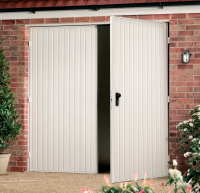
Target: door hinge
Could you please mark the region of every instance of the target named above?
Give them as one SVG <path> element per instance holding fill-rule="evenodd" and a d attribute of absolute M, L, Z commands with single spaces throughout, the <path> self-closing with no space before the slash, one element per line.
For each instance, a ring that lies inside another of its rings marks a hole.
<path fill-rule="evenodd" d="M 31 41 L 29 41 L 28 44 L 29 48 L 31 45 Z"/>
<path fill-rule="evenodd" d="M 170 96 L 168 96 L 168 104 L 170 101 Z"/>
<path fill-rule="evenodd" d="M 169 36 L 168 38 L 168 45 L 169 43 Z"/>
<path fill-rule="evenodd" d="M 31 102 L 31 97 L 30 95 L 28 99 L 29 103 Z"/>
<path fill-rule="evenodd" d="M 31 156 L 31 152 L 28 152 L 28 158 L 32 157 Z"/>

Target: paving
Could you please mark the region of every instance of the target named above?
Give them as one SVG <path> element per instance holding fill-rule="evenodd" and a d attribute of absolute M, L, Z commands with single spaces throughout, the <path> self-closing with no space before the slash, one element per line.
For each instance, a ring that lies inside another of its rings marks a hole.
<path fill-rule="evenodd" d="M 105 185 L 104 175 L 110 176 L 111 175 L 102 173 L 100 174 L 78 174 L 62 173 L 28 172 L 21 173 L 19 172 L 9 172 L 0 176 L 0 193 L 27 193 L 25 192 L 32 193 L 55 193 L 53 192 L 60 193 L 81 193 L 80 189 L 83 187 L 91 188 L 96 193 L 97 191 L 100 192 L 102 186 Z M 167 176 L 163 178 L 157 178 L 153 179 L 153 186 L 156 193 L 161 193 L 162 191 L 161 186 L 159 186 L 162 182 L 166 182 Z M 140 185 L 143 181 L 138 181 Z M 166 190 L 168 193 L 168 187 Z"/>

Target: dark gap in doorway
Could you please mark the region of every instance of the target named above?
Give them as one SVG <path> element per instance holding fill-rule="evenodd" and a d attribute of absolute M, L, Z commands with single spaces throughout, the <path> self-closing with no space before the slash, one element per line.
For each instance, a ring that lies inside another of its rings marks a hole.
<path fill-rule="evenodd" d="M 101 173 L 106 172 L 110 172 L 110 25 L 99 25 L 97 29 L 98 29 L 98 83 L 98 172 Z"/>

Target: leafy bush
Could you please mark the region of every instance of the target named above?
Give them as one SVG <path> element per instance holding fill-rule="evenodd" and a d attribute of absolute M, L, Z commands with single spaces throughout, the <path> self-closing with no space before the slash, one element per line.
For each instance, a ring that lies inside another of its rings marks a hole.
<path fill-rule="evenodd" d="M 190 115 L 192 115 L 192 119 L 187 120 L 182 122 L 177 125 L 177 128 L 182 132 L 182 136 L 180 140 L 181 144 L 180 148 L 185 157 L 189 157 L 189 164 L 190 168 L 187 173 L 183 176 L 186 181 L 191 183 L 193 192 L 200 192 L 200 186 L 199 188 L 200 182 L 200 105 L 199 105 L 189 112 Z"/>
<path fill-rule="evenodd" d="M 4 153 L 5 150 L 9 148 L 12 141 L 17 140 L 16 136 L 20 134 L 21 128 L 21 124 L 17 121 L 18 115 L 15 108 L 14 101 L 14 93 L 11 92 L 10 83 L 11 76 L 8 72 L 9 68 L 8 66 L 10 65 L 8 61 L 5 60 L 5 56 L 3 52 L 2 48 L 0 51 L 0 153 Z M 0 35 L 0 44 L 2 43 L 2 39 Z"/>

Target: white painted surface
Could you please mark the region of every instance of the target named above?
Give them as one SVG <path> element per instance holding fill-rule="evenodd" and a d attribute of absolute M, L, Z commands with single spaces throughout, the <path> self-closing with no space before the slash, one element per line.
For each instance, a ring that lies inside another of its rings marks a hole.
<path fill-rule="evenodd" d="M 127 8 L 107 9 L 100 9 L 99 11 L 87 10 L 75 10 L 55 11 L 39 11 L 34 14 L 27 12 L 14 12 L 0 13 L 0 19 L 24 19 L 45 18 L 51 18 L 72 17 L 80 17 L 103 16 L 124 15 L 138 15 L 159 14 L 167 14 L 188 13 L 199 13 L 200 7 L 200 5 L 192 5 L 188 6 L 164 6 L 163 9 L 159 9 L 157 6 L 153 7 L 143 7 Z"/>
<path fill-rule="evenodd" d="M 89 173 L 97 173 L 97 36 L 97 31 L 95 26 L 85 26 L 77 27 L 37 27 L 31 28 L 31 40 L 32 44 L 30 48 L 30 95 L 32 99 L 30 106 L 30 150 L 31 154 L 30 161 L 30 171 L 68 172 Z"/>
<path fill-rule="evenodd" d="M 132 173 L 138 173 L 139 179 L 143 179 L 143 172 L 147 172 L 147 177 L 151 178 L 167 176 L 168 172 L 167 168 L 168 158 L 168 62 L 167 56 L 168 52 L 167 34 L 168 28 L 166 23 L 121 18 L 112 16 L 111 19 L 111 92 L 112 101 L 111 114 L 111 176 L 112 182 L 127 181 L 133 180 Z M 114 105 L 116 102 L 115 95 L 118 91 L 122 95 L 119 101 L 119 106 Z"/>

